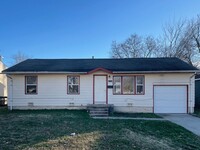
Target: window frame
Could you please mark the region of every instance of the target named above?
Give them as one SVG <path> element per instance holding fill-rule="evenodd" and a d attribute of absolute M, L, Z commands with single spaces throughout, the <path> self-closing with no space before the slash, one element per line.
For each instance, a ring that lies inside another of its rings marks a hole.
<path fill-rule="evenodd" d="M 36 75 L 26 75 L 25 78 L 25 95 L 37 95 L 38 93 L 38 76 Z M 30 77 L 36 77 L 36 84 L 27 84 L 27 78 Z M 27 86 L 36 86 L 36 92 L 34 93 L 28 93 L 27 90 Z"/>
<path fill-rule="evenodd" d="M 113 95 L 145 95 L 145 76 L 143 75 L 115 75 L 117 76 L 113 76 L 113 88 L 114 86 L 114 78 L 116 77 L 120 77 L 121 78 L 120 82 L 121 80 L 121 85 L 120 83 L 121 89 L 121 93 L 119 94 L 120 93 L 115 93 L 114 88 L 113 89 Z M 133 81 L 133 94 L 124 94 L 123 89 L 123 77 L 133 77 L 134 78 Z M 143 84 L 141 84 L 143 87 L 143 93 L 139 94 L 137 92 L 137 77 L 143 77 Z"/>
<path fill-rule="evenodd" d="M 139 76 L 135 76 L 135 95 L 144 95 L 145 93 L 145 78 L 143 74 L 143 76 L 141 75 L 137 75 Z M 137 84 L 137 77 L 143 77 L 143 83 L 141 84 Z M 137 88 L 138 86 L 142 86 L 143 88 L 143 92 L 141 93 L 137 93 Z"/>
<path fill-rule="evenodd" d="M 70 95 L 80 95 L 80 76 L 78 75 L 70 75 L 68 76 L 67 77 L 67 94 Z M 78 93 L 69 93 L 69 85 L 70 85 L 68 81 L 68 77 L 69 79 L 71 77 L 78 77 L 79 84 L 78 82 L 78 84 L 74 84 L 74 85 L 78 85 Z"/>
<path fill-rule="evenodd" d="M 113 94 L 116 95 L 122 95 L 122 76 L 113 76 Z M 114 79 L 115 77 L 119 77 L 120 79 L 120 93 L 115 93 L 114 90 Z"/>

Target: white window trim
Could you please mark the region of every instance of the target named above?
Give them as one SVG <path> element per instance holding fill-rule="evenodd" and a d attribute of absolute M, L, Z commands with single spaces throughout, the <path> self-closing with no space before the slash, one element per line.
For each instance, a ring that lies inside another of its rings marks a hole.
<path fill-rule="evenodd" d="M 79 95 L 80 93 L 80 76 L 67 76 L 67 94 L 70 95 Z M 78 84 L 70 83 L 68 82 L 68 78 L 70 78 L 71 77 L 78 77 L 78 81 L 79 83 Z M 69 90 L 69 86 L 78 86 L 78 93 L 70 93 Z"/>
<path fill-rule="evenodd" d="M 115 83 L 119 83 L 120 89 L 120 93 L 116 93 L 113 89 L 113 94 L 116 95 L 121 95 L 122 93 L 122 86 L 121 82 L 122 84 L 121 80 L 122 82 L 122 77 L 120 76 L 114 76 L 113 78 L 113 82 L 114 84 L 114 79 L 115 77 L 119 77 L 120 79 L 120 81 L 119 82 L 115 82 Z M 114 86 L 116 86 L 115 84 Z M 116 88 L 115 87 L 115 89 L 116 89 Z"/>
<path fill-rule="evenodd" d="M 29 76 L 25 76 L 25 94 L 28 95 L 34 95 L 38 94 L 38 76 L 31 75 Z M 28 87 L 27 89 L 28 86 L 36 86 L 36 92 L 34 93 L 28 93 L 27 91 Z M 28 81 L 27 82 L 28 77 L 36 77 L 36 83 L 34 84 L 27 83 Z"/>
<path fill-rule="evenodd" d="M 134 94 L 139 95 L 143 95 L 144 93 L 144 79 L 145 81 L 144 76 L 140 76 L 136 76 L 136 82 L 135 80 L 136 89 L 136 93 Z M 142 84 L 138 84 L 137 82 L 137 78 L 139 77 L 143 77 L 143 83 Z M 141 93 L 137 93 L 138 86 L 142 86 L 143 88 L 143 92 Z"/>

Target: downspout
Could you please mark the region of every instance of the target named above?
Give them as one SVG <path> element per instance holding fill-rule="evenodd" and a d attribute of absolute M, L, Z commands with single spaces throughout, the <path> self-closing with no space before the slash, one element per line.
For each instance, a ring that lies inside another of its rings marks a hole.
<path fill-rule="evenodd" d="M 190 91 L 189 96 L 190 94 L 189 99 L 190 97 L 189 103 L 190 101 L 190 112 L 189 113 L 193 112 L 192 111 L 192 87 L 191 89 L 192 83 L 192 78 L 198 73 L 196 72 L 191 76 L 190 77 L 190 88 L 189 86 Z M 195 96 L 195 95 L 194 94 L 194 96 Z"/>
<path fill-rule="evenodd" d="M 11 92 L 10 105 L 10 109 L 12 112 L 13 106 L 13 78 L 11 76 L 7 75 L 7 76 L 11 81 L 11 85 L 10 83 L 11 88 Z"/>

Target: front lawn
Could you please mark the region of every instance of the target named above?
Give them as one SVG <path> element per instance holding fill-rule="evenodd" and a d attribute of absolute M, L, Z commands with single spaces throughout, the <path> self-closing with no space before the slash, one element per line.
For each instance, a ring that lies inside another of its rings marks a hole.
<path fill-rule="evenodd" d="M 155 121 L 133 120 L 97 120 L 89 118 L 89 117 L 86 111 L 53 110 L 18 111 L 12 111 L 12 112 L 5 110 L 0 110 L 0 149 L 4 150 L 9 149 L 48 149 L 54 149 L 58 150 L 67 149 L 87 149 L 120 150 L 124 149 L 128 150 L 139 149 L 178 149 L 200 149 L 200 137 L 195 135 L 181 127 L 167 121 Z M 70 136 L 71 133 L 76 133 L 76 136 Z"/>

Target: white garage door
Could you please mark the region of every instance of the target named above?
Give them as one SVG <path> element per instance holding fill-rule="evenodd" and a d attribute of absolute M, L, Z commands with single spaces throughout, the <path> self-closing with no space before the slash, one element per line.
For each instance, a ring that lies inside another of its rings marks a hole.
<path fill-rule="evenodd" d="M 187 113 L 187 86 L 154 86 L 154 113 Z"/>

